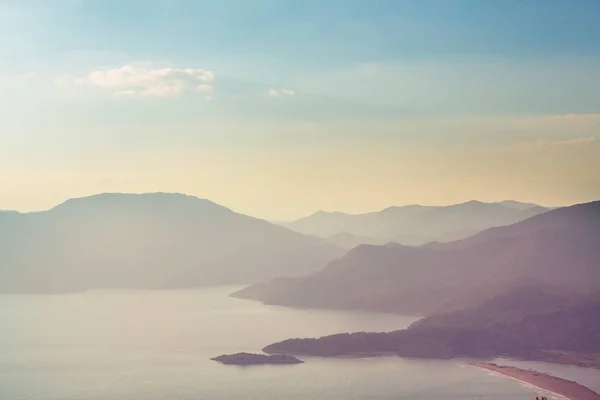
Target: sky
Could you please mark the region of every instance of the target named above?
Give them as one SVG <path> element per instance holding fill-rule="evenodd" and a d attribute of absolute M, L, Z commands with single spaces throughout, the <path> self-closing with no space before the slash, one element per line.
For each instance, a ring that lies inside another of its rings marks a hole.
<path fill-rule="evenodd" d="M 179 192 L 206 198 L 239 212 L 272 220 L 294 219 L 322 209 L 359 213 L 405 204 L 445 205 L 471 200 L 494 201 L 512 199 L 554 206 L 600 199 L 600 4 L 597 0 L 219 0 L 0 0 L 0 209 L 27 211 L 48 209 L 70 198 L 105 192 Z"/>

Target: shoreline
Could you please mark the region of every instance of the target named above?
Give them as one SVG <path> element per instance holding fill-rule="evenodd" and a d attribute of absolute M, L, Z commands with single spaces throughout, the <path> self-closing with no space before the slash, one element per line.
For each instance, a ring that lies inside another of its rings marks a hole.
<path fill-rule="evenodd" d="M 466 365 L 494 372 L 520 382 L 552 394 L 566 400 L 600 400 L 600 395 L 588 388 L 576 382 L 557 377 L 552 375 L 531 370 L 520 369 L 516 367 L 499 365 L 491 363 L 469 362 Z"/>

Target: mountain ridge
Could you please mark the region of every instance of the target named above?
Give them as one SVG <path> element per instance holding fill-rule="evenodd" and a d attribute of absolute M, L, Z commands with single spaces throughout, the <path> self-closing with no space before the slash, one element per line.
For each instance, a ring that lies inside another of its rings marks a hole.
<path fill-rule="evenodd" d="M 338 211 L 328 212 L 322 210 L 297 220 L 280 224 L 289 228 L 305 234 L 311 234 L 326 238 L 333 237 L 335 244 L 346 243 L 348 249 L 361 242 L 379 244 L 394 242 L 411 245 L 420 245 L 434 241 L 447 242 L 464 238 L 490 227 L 510 224 L 549 210 L 550 209 L 529 203 L 521 203 L 512 200 L 492 203 L 486 203 L 475 199 L 467 202 L 444 206 L 425 206 L 419 205 L 391 206 L 379 211 L 359 214 L 351 214 Z M 340 234 L 354 235 L 357 239 L 338 242 L 334 239 Z"/>
<path fill-rule="evenodd" d="M 393 352 L 400 356 L 445 359 L 460 357 L 487 359 L 501 356 L 588 366 L 600 368 L 600 342 L 596 341 L 600 334 L 600 292 L 587 296 L 560 297 L 531 285 L 510 290 L 488 301 L 462 311 L 421 319 L 404 330 L 388 332 L 369 332 L 343 333 L 311 339 L 289 339 L 266 346 L 263 350 L 268 353 L 333 357 L 331 356 L 386 353 Z"/>
<path fill-rule="evenodd" d="M 429 315 L 461 309 L 476 300 L 481 300 L 498 293 L 519 279 L 534 279 L 543 284 L 556 287 L 563 291 L 590 291 L 600 286 L 600 269 L 596 266 L 600 256 L 600 201 L 552 210 L 509 226 L 491 228 L 465 239 L 453 242 L 431 244 L 418 247 L 360 245 L 351 250 L 343 257 L 332 261 L 323 269 L 305 277 L 280 279 L 256 284 L 232 294 L 236 296 L 258 300 L 271 304 L 305 307 L 353 309 Z"/>
<path fill-rule="evenodd" d="M 46 211 L 12 215 L 8 218 L 0 218 L 0 292 L 57 292 L 86 290 L 92 288 L 170 288 L 203 286 L 215 284 L 242 284 L 280 275 L 302 275 L 319 268 L 332 259 L 342 255 L 343 251 L 322 239 L 301 234 L 256 218 L 237 213 L 212 201 L 181 194 L 159 193 L 133 194 L 110 193 L 68 200 Z"/>

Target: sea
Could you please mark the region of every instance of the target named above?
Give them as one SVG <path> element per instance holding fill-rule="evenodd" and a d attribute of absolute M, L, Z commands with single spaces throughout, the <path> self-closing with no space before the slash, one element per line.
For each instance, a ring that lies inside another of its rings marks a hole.
<path fill-rule="evenodd" d="M 0 295 L 0 400 L 285 400 L 492 399 L 534 399 L 539 391 L 508 378 L 463 365 L 460 360 L 440 361 L 401 358 L 393 356 L 365 358 L 302 358 L 306 363 L 296 365 L 226 366 L 210 360 L 214 356 L 242 351 L 258 352 L 267 344 L 293 337 L 313 337 L 342 332 L 371 331 L 389 331 L 407 327 L 415 317 L 363 312 L 294 309 L 267 305 L 228 296 L 239 287 L 216 287 L 207 289 L 164 291 L 107 290 L 55 295 Z M 600 371 L 580 369 L 583 378 L 600 382 Z M 576 367 L 558 367 L 569 371 L 569 379 L 578 378 Z M 536 368 L 536 363 L 529 363 L 528 367 Z"/>

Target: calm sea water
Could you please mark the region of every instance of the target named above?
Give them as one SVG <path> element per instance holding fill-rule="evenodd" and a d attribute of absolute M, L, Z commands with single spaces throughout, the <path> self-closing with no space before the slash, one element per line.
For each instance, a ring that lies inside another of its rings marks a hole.
<path fill-rule="evenodd" d="M 209 360 L 211 356 L 240 351 L 259 351 L 265 344 L 291 337 L 315 336 L 348 331 L 384 331 L 406 327 L 414 318 L 382 314 L 302 310 L 274 307 L 228 297 L 235 288 L 219 288 L 183 291 L 102 291 L 62 295 L 0 295 L 0 400 L 165 400 L 238 399 L 242 400 L 431 399 L 531 399 L 535 393 L 517 382 L 472 368 L 458 366 L 457 362 L 410 360 L 393 357 L 362 359 L 328 359 L 308 358 L 300 365 L 241 367 L 222 365 Z"/>

